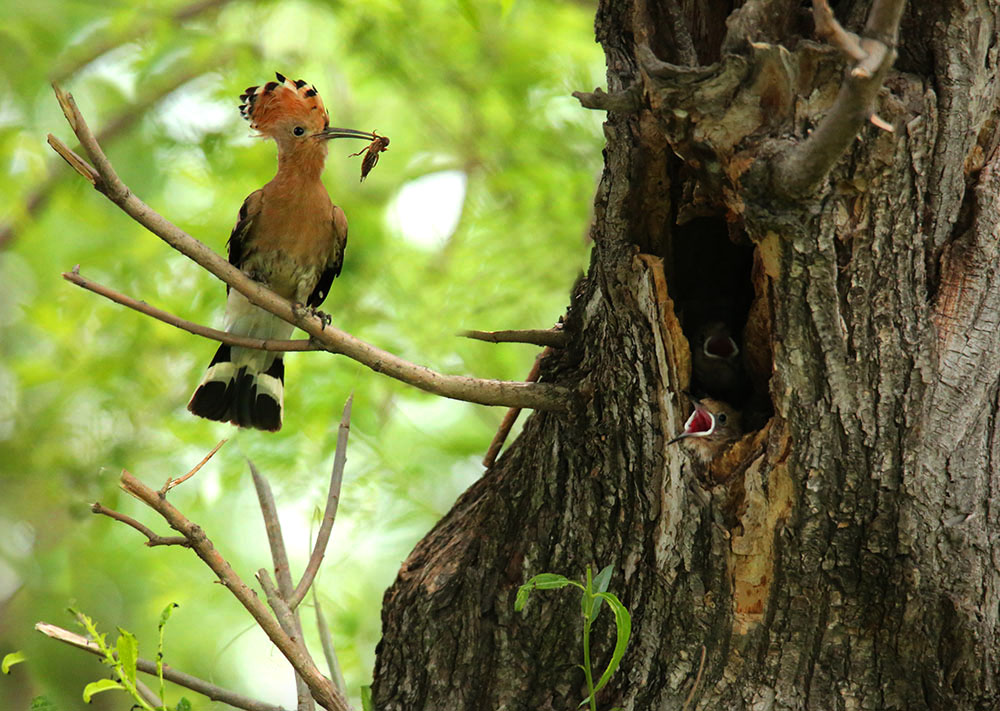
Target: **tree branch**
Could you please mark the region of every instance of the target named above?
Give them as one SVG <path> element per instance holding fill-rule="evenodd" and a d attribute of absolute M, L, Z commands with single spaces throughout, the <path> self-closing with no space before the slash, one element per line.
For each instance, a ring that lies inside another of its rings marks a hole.
<path fill-rule="evenodd" d="M 778 155 L 772 163 L 771 181 L 775 189 L 788 198 L 796 199 L 809 195 L 827 175 L 850 145 L 865 122 L 874 116 L 873 107 L 884 78 L 895 58 L 895 46 L 899 24 L 905 0 L 876 0 L 870 12 L 864 37 L 860 42 L 860 49 L 865 55 L 845 78 L 833 105 L 810 136 L 804 141 Z M 814 11 L 819 17 L 829 11 L 825 0 L 814 0 Z M 877 124 L 883 127 L 888 124 L 875 116 Z M 839 42 L 844 38 L 835 32 Z"/>
<path fill-rule="evenodd" d="M 313 602 L 317 625 L 322 647 L 332 680 L 346 696 L 346 684 L 332 640 L 332 636 L 315 589 L 312 587 Z"/>
<path fill-rule="evenodd" d="M 174 545 L 185 547 L 191 547 L 189 541 L 182 536 L 163 537 L 157 534 L 140 522 L 124 514 L 105 507 L 99 502 L 91 504 L 91 511 L 95 514 L 103 515 L 123 523 L 142 533 L 148 539 L 145 545 L 150 547 Z"/>
<path fill-rule="evenodd" d="M 119 178 L 98 144 L 70 94 L 54 85 L 54 90 L 68 122 L 76 134 L 93 167 L 87 166 L 92 173 L 81 173 L 87 177 L 94 177 L 94 187 L 105 195 L 136 221 L 248 298 L 250 302 L 303 329 L 325 350 L 347 356 L 375 370 L 437 395 L 487 405 L 516 406 L 544 410 L 567 410 L 570 390 L 552 384 L 510 382 L 441 374 L 414 364 L 364 342 L 341 330 L 325 325 L 320 317 L 300 306 L 294 305 L 253 280 L 205 245 L 178 228 L 137 198 Z M 71 151 L 50 134 L 49 142 L 65 157 Z"/>
<path fill-rule="evenodd" d="M 353 398 L 353 393 L 346 401 L 338 430 L 338 437 L 326 504 L 321 524 L 306 568 L 292 595 L 286 598 L 290 608 L 294 610 L 301 602 L 315 578 L 324 557 L 336 515 L 339 502 L 343 473 L 346 461 L 346 452 Z"/>
<path fill-rule="evenodd" d="M 170 490 L 186 481 L 196 474 L 218 451 L 226 442 L 226 439 L 222 439 L 201 461 L 185 474 L 176 479 L 169 477 L 159 492 L 161 496 L 165 496 Z"/>
<path fill-rule="evenodd" d="M 79 274 L 78 266 L 71 272 L 65 272 L 61 274 L 65 280 L 117 303 L 193 334 L 233 346 L 269 351 L 291 352 L 324 350 L 309 339 L 284 340 L 280 339 L 262 339 L 239 336 L 191 322 L 176 316 L 142 301 L 134 299 L 111 288 L 93 281 Z"/>
<path fill-rule="evenodd" d="M 488 469 L 493 465 L 520 413 L 521 408 L 510 408 L 505 414 L 482 462 L 483 466 Z M 552 347 L 546 347 L 542 352 L 538 354 L 525 381 L 534 382 L 538 380 L 542 360 L 552 352 Z"/>
<path fill-rule="evenodd" d="M 467 338 L 495 343 L 520 343 L 561 348 L 566 346 L 568 342 L 568 336 L 560 327 L 550 329 L 534 329 L 490 331 L 470 330 L 460 331 L 459 335 Z"/>
<path fill-rule="evenodd" d="M 292 594 L 293 588 L 288 558 L 275 503 L 270 485 L 266 478 L 259 473 L 252 461 L 247 459 L 250 468 L 265 526 L 279 590 L 272 593 L 268 587 L 261 581 L 271 607 L 275 612 L 284 631 L 292 638 L 298 640 L 304 652 L 308 655 L 308 650 L 305 646 L 300 619 L 285 603 Z M 314 707 L 308 688 L 303 678 L 296 672 L 295 679 L 298 701 L 298 711 L 311 711 Z M 257 577 L 261 580 L 261 573 L 266 574 L 263 568 Z M 266 580 L 270 586 L 270 578 Z"/>
<path fill-rule="evenodd" d="M 221 687 L 163 664 L 163 678 L 212 699 L 248 711 L 287 711 L 282 707 L 258 701 Z M 45 622 L 38 622 L 35 626 L 36 630 L 49 637 L 97 656 L 103 656 L 97 645 L 87 638 L 65 629 Z M 139 657 L 136 668 L 144 673 L 157 676 L 156 662 Z"/>
<path fill-rule="evenodd" d="M 170 526 L 179 532 L 189 541 L 192 548 L 247 610 L 265 633 L 307 683 L 313 696 L 323 707 L 332 711 L 347 711 L 351 708 L 343 695 L 319 671 L 302 645 L 286 633 L 267 607 L 258 597 L 239 577 L 214 546 L 201 528 L 189 520 L 156 491 L 146 485 L 124 470 L 119 481 L 123 490 L 147 504 L 164 518 Z"/>
<path fill-rule="evenodd" d="M 174 75 L 165 83 L 145 92 L 141 98 L 126 107 L 119 113 L 110 119 L 105 127 L 97 133 L 97 140 L 101 145 L 112 141 L 132 127 L 165 97 L 192 80 L 229 63 L 232 53 L 226 52 L 210 58 L 207 62 L 195 69 L 186 69 Z M 46 176 L 26 191 L 23 200 L 23 211 L 19 217 L 13 218 L 5 224 L 0 224 L 0 249 L 6 248 L 18 237 L 18 232 L 30 218 L 40 213 L 48 203 L 58 185 L 62 182 L 64 175 L 59 169 L 58 161 L 53 161 L 48 167 Z"/>

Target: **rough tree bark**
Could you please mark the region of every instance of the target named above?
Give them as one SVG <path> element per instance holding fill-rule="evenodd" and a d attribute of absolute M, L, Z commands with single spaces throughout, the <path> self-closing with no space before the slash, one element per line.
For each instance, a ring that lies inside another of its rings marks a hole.
<path fill-rule="evenodd" d="M 574 290 L 565 326 L 570 343 L 543 362 L 542 380 L 577 387 L 571 414 L 535 413 L 516 442 L 413 551 L 385 598 L 373 697 L 379 711 L 430 709 L 574 709 L 583 697 L 578 601 L 567 592 L 537 594 L 523 616 L 512 609 L 517 586 L 540 571 L 580 578 L 586 566 L 615 565 L 611 587 L 633 613 L 633 640 L 619 674 L 599 696 L 600 708 L 681 709 L 693 685 L 703 644 L 708 658 L 690 709 L 996 709 L 1000 703 L 1000 505 L 1000 268 L 1000 156 L 997 111 L 1000 6 L 961 0 L 907 4 L 897 56 L 875 106 L 894 134 L 867 124 L 827 178 L 804 199 L 781 198 L 772 158 L 804 138 L 830 108 L 844 77 L 845 58 L 814 39 L 812 18 L 799 0 L 603 0 L 596 15 L 597 36 L 608 56 L 608 94 L 594 98 L 608 109 L 606 163 L 596 200 L 591 268 Z M 749 367 L 762 400 L 750 432 L 706 472 L 666 442 L 683 428 L 691 366 L 684 314 L 715 291 L 738 302 Z M 862 33 L 870 1 L 842 0 L 833 9 L 847 29 Z M 603 668 L 614 640 L 610 624 L 597 624 L 596 666 Z"/>

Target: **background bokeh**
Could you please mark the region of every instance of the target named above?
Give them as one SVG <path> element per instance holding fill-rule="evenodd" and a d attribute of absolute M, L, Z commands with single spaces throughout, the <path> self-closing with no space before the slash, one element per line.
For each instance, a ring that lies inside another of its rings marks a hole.
<path fill-rule="evenodd" d="M 230 441 L 196 477 L 170 494 L 174 504 L 203 526 L 245 580 L 268 561 L 267 545 L 245 459 L 249 456 L 273 484 L 296 574 L 301 570 L 325 495 L 341 408 L 351 391 L 355 400 L 343 499 L 318 589 L 353 697 L 370 680 L 383 594 L 410 549 L 482 471 L 480 461 L 504 412 L 429 396 L 340 357 L 313 353 L 286 358 L 286 422 L 278 435 L 242 431 L 190 417 L 184 406 L 216 346 L 64 283 L 59 274 L 79 264 L 82 274 L 189 319 L 219 326 L 224 302 L 223 285 L 133 222 L 60 162 L 44 142 L 49 131 L 73 144 L 48 83 L 55 78 L 71 91 L 125 182 L 152 207 L 221 253 L 243 198 L 274 175 L 274 145 L 254 138 L 236 111 L 242 89 L 271 79 L 275 71 L 316 84 L 336 125 L 375 130 L 393 139 L 368 180 L 359 184 L 360 159 L 345 156 L 363 146 L 334 141 L 324 180 L 351 223 L 346 264 L 324 307 L 338 326 L 385 349 L 443 372 L 523 380 L 538 350 L 527 346 L 484 344 L 454 337 L 458 330 L 549 327 L 563 314 L 572 282 L 586 266 L 591 199 L 601 164 L 601 114 L 582 109 L 569 93 L 603 83 L 603 57 L 593 38 L 593 5 L 555 0 L 406 0 L 153 3 L 35 0 L 0 7 L 0 618 L 0 654 L 25 649 L 30 659 L 0 678 L 0 709 L 24 709 L 40 694 L 61 709 L 79 708 L 82 686 L 104 673 L 97 660 L 32 632 L 39 619 L 77 630 L 67 606 L 89 613 L 113 639 L 116 625 L 138 634 L 141 656 L 154 657 L 157 617 L 169 602 L 180 603 L 167 628 L 166 659 L 176 667 L 262 699 L 295 707 L 289 667 L 194 554 L 179 548 L 146 548 L 139 533 L 89 513 L 88 503 L 99 500 L 168 533 L 157 517 L 116 489 L 122 468 L 156 486 L 188 470 L 224 436 Z M 115 691 L 95 697 L 96 708 L 127 709 L 131 701 Z M 198 710 L 222 706 L 172 686 L 167 700 L 187 696 Z M 321 659 L 309 600 L 304 609 L 308 641 Z"/>

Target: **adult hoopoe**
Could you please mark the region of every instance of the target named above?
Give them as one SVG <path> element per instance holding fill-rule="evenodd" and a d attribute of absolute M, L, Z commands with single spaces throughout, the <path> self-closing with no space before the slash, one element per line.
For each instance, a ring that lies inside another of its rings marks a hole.
<path fill-rule="evenodd" d="M 261 136 L 275 140 L 278 150 L 278 171 L 273 179 L 245 199 L 228 243 L 229 262 L 290 301 L 316 308 L 325 300 L 333 279 L 340 273 L 347 239 L 347 222 L 343 211 L 333 204 L 320 178 L 328 152 L 327 140 L 344 137 L 375 140 L 375 134 L 329 126 L 329 116 L 315 88 L 300 80 L 293 82 L 277 73 L 278 81 L 247 89 L 241 97 L 240 113 Z M 200 417 L 271 431 L 281 428 L 283 407 L 283 362 L 281 353 L 234 347 L 221 344 L 187 407 Z M 226 330 L 232 334 L 265 339 L 288 339 L 295 326 L 253 305 L 237 290 L 227 290 Z"/>

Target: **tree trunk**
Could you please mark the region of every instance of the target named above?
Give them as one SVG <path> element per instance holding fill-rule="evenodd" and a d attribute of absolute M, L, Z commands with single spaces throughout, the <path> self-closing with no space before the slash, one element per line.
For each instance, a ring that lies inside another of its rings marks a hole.
<path fill-rule="evenodd" d="M 813 41 L 812 19 L 797 0 L 751 0 L 736 10 L 721 0 L 603 1 L 595 24 L 608 61 L 608 94 L 588 97 L 608 109 L 606 163 L 596 200 L 591 268 L 574 290 L 565 325 L 571 344 L 544 360 L 541 379 L 573 386 L 578 394 L 569 414 L 535 413 L 516 442 L 413 551 L 385 598 L 373 696 L 379 711 L 430 709 L 574 709 L 585 696 L 578 597 L 568 591 L 534 593 L 524 615 L 513 610 L 517 586 L 541 571 L 582 579 L 586 567 L 614 566 L 611 587 L 633 614 L 633 637 L 621 669 L 598 697 L 600 709 L 682 709 L 694 686 L 690 709 L 995 709 L 998 705 L 1000 582 L 1000 436 L 1000 326 L 998 94 L 998 7 L 956 0 L 908 5 L 900 28 L 899 54 L 874 107 L 894 133 L 866 123 L 827 178 L 805 199 L 782 198 L 775 158 L 803 140 L 829 110 L 844 78 L 845 60 L 837 50 Z M 699 310 L 718 296 L 742 329 L 744 362 L 754 394 L 742 405 L 747 434 L 705 466 L 669 440 L 684 429 L 691 378 L 690 341 Z M 607 612 L 594 627 L 593 656 L 598 674 L 609 660 L 615 637 Z M 833 9 L 846 28 L 861 33 L 870 3 L 844 0 Z"/>

